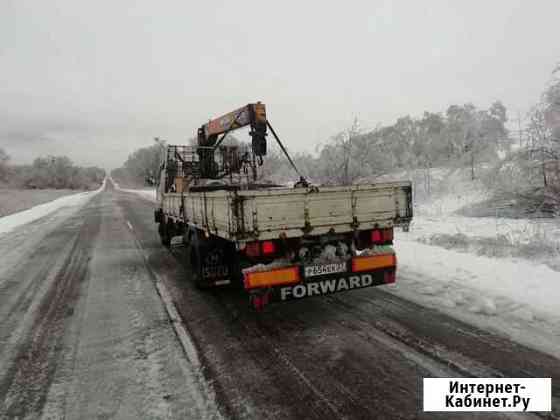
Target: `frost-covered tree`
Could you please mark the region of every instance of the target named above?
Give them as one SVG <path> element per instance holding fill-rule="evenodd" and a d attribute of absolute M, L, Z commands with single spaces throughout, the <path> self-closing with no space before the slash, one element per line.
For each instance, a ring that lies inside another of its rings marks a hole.
<path fill-rule="evenodd" d="M 387 161 L 388 157 L 393 156 L 390 151 L 383 148 L 382 144 L 384 140 L 383 133 L 377 129 L 365 134 L 360 127 L 358 120 L 354 119 L 353 123 L 346 129 L 341 131 L 330 138 L 328 142 L 319 149 L 318 161 L 315 165 L 316 173 L 311 176 L 320 179 L 322 183 L 348 185 L 353 183 L 362 178 L 382 174 L 388 165 Z"/>
<path fill-rule="evenodd" d="M 560 191 L 560 65 L 554 70 L 552 80 L 545 93 L 545 105 L 544 116 L 547 126 L 550 131 L 549 150 L 550 163 L 549 165 L 553 183 Z"/>
<path fill-rule="evenodd" d="M 10 159 L 9 155 L 6 153 L 4 149 L 0 148 L 0 181 L 7 181 L 9 168 L 8 167 L 8 163 Z"/>
<path fill-rule="evenodd" d="M 132 178 L 138 183 L 143 184 L 146 180 L 155 178 L 158 173 L 161 160 L 161 144 L 155 144 L 151 146 L 138 149 L 135 151 L 128 157 L 123 166 L 127 175 Z"/>
<path fill-rule="evenodd" d="M 13 172 L 24 177 L 23 184 L 24 187 L 41 189 L 45 188 L 66 189 L 89 189 L 99 186 L 105 176 L 105 170 L 95 167 L 84 168 L 73 165 L 72 161 L 66 156 L 49 156 L 36 158 L 31 166 L 15 167 Z"/>
<path fill-rule="evenodd" d="M 534 211 L 558 212 L 560 204 L 560 83 L 557 70 L 553 73 L 553 77 L 541 99 L 527 114 L 527 123 L 524 131 L 526 139 L 523 145 L 512 151 L 499 163 L 487 181 L 489 186 L 498 194 L 523 202 L 525 207 Z M 496 119 L 502 120 L 499 112 L 495 112 Z"/>

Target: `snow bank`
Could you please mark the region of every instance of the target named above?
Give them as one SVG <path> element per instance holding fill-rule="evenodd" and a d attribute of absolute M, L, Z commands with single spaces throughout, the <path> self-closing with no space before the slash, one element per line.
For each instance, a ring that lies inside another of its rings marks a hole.
<path fill-rule="evenodd" d="M 535 265 L 527 261 L 507 259 L 498 259 L 463 253 L 404 240 L 398 240 L 396 245 L 400 266 L 412 272 L 421 274 L 420 278 L 428 278 L 430 283 L 439 282 L 476 289 L 484 294 L 505 297 L 513 301 L 527 305 L 539 312 L 545 312 L 560 317 L 560 274 L 544 265 Z"/>
<path fill-rule="evenodd" d="M 105 188 L 106 179 L 104 180 L 102 186 L 98 189 L 94 191 L 84 192 L 70 195 L 39 205 L 30 208 L 26 210 L 2 217 L 0 217 L 0 235 L 4 234 L 14 229 L 19 226 L 29 223 L 48 215 L 64 207 L 77 206 L 82 206 L 94 196 Z"/>
<path fill-rule="evenodd" d="M 110 178 L 110 180 L 116 189 L 124 192 L 133 193 L 138 195 L 148 200 L 152 201 L 156 201 L 156 192 L 155 188 L 133 189 L 129 189 L 121 188 L 117 182 L 114 179 Z"/>
<path fill-rule="evenodd" d="M 438 217 L 414 216 L 410 229 L 410 237 L 416 240 L 422 240 L 430 236 L 438 234 L 461 234 L 471 238 L 483 237 L 488 238 L 506 237 L 511 244 L 526 244 L 534 241 L 535 236 L 544 240 L 560 244 L 560 219 L 511 219 L 486 217 L 482 218 L 448 215 Z"/>
<path fill-rule="evenodd" d="M 125 189 L 119 188 L 120 191 L 122 191 L 136 194 L 147 200 L 156 202 L 156 193 L 155 189 Z"/>
<path fill-rule="evenodd" d="M 516 260 L 505 258 L 498 259 L 458 252 L 424 244 L 408 239 L 405 234 L 398 234 L 395 245 L 399 262 L 397 284 L 387 290 L 427 306 L 431 306 L 484 328 L 497 330 L 511 337 L 515 340 L 553 354 L 560 354 L 560 274 L 546 266 L 525 260 Z"/>
<path fill-rule="evenodd" d="M 552 268 L 560 268 L 560 219 L 510 219 L 500 217 L 500 208 L 495 209 L 497 217 L 468 217 L 455 214 L 462 207 L 486 200 L 488 196 L 480 181 L 471 181 L 464 170 L 432 172 L 432 194 L 416 194 L 413 220 L 408 233 L 395 230 L 395 246 L 398 262 L 397 283 L 385 289 L 422 305 L 433 307 L 450 315 L 485 329 L 497 331 L 519 342 L 560 357 L 560 273 Z"/>

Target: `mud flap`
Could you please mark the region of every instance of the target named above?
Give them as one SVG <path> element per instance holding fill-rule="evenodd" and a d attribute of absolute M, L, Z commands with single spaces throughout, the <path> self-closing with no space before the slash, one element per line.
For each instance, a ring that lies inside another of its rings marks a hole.
<path fill-rule="evenodd" d="M 234 282 L 235 265 L 236 257 L 234 248 L 224 241 L 209 239 L 200 236 L 200 234 L 196 234 L 192 236 L 190 257 L 196 286 L 200 288 L 205 288 L 228 285 Z"/>

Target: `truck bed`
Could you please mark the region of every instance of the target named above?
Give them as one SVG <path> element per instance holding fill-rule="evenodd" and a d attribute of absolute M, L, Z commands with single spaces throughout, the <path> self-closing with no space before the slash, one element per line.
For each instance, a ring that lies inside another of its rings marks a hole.
<path fill-rule="evenodd" d="M 230 240 L 245 241 L 276 239 L 281 234 L 287 237 L 299 237 L 305 235 L 321 235 L 332 230 L 337 233 L 366 229 L 390 227 L 401 224 L 407 225 L 412 217 L 412 190 L 410 182 L 388 182 L 362 185 L 310 188 L 269 188 L 257 190 L 223 190 L 204 192 L 168 193 L 161 196 L 163 213 L 169 217 L 183 220 L 222 238 Z"/>

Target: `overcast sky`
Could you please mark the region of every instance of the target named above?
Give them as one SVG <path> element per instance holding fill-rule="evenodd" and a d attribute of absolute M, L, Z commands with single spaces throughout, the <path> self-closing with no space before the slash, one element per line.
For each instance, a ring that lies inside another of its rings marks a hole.
<path fill-rule="evenodd" d="M 207 120 L 258 99 L 266 103 L 269 120 L 292 151 L 310 151 L 357 116 L 368 127 L 391 123 L 401 115 L 420 116 L 423 111 L 444 111 L 450 104 L 471 102 L 485 108 L 494 100 L 502 100 L 513 118 L 536 102 L 556 63 L 560 60 L 560 0 L 411 1 L 258 1 L 48 0 L 0 0 L 0 143 L 16 161 L 30 160 L 40 154 L 68 154 L 77 164 L 118 167 L 133 149 L 152 144 L 154 135 L 181 144 Z"/>

